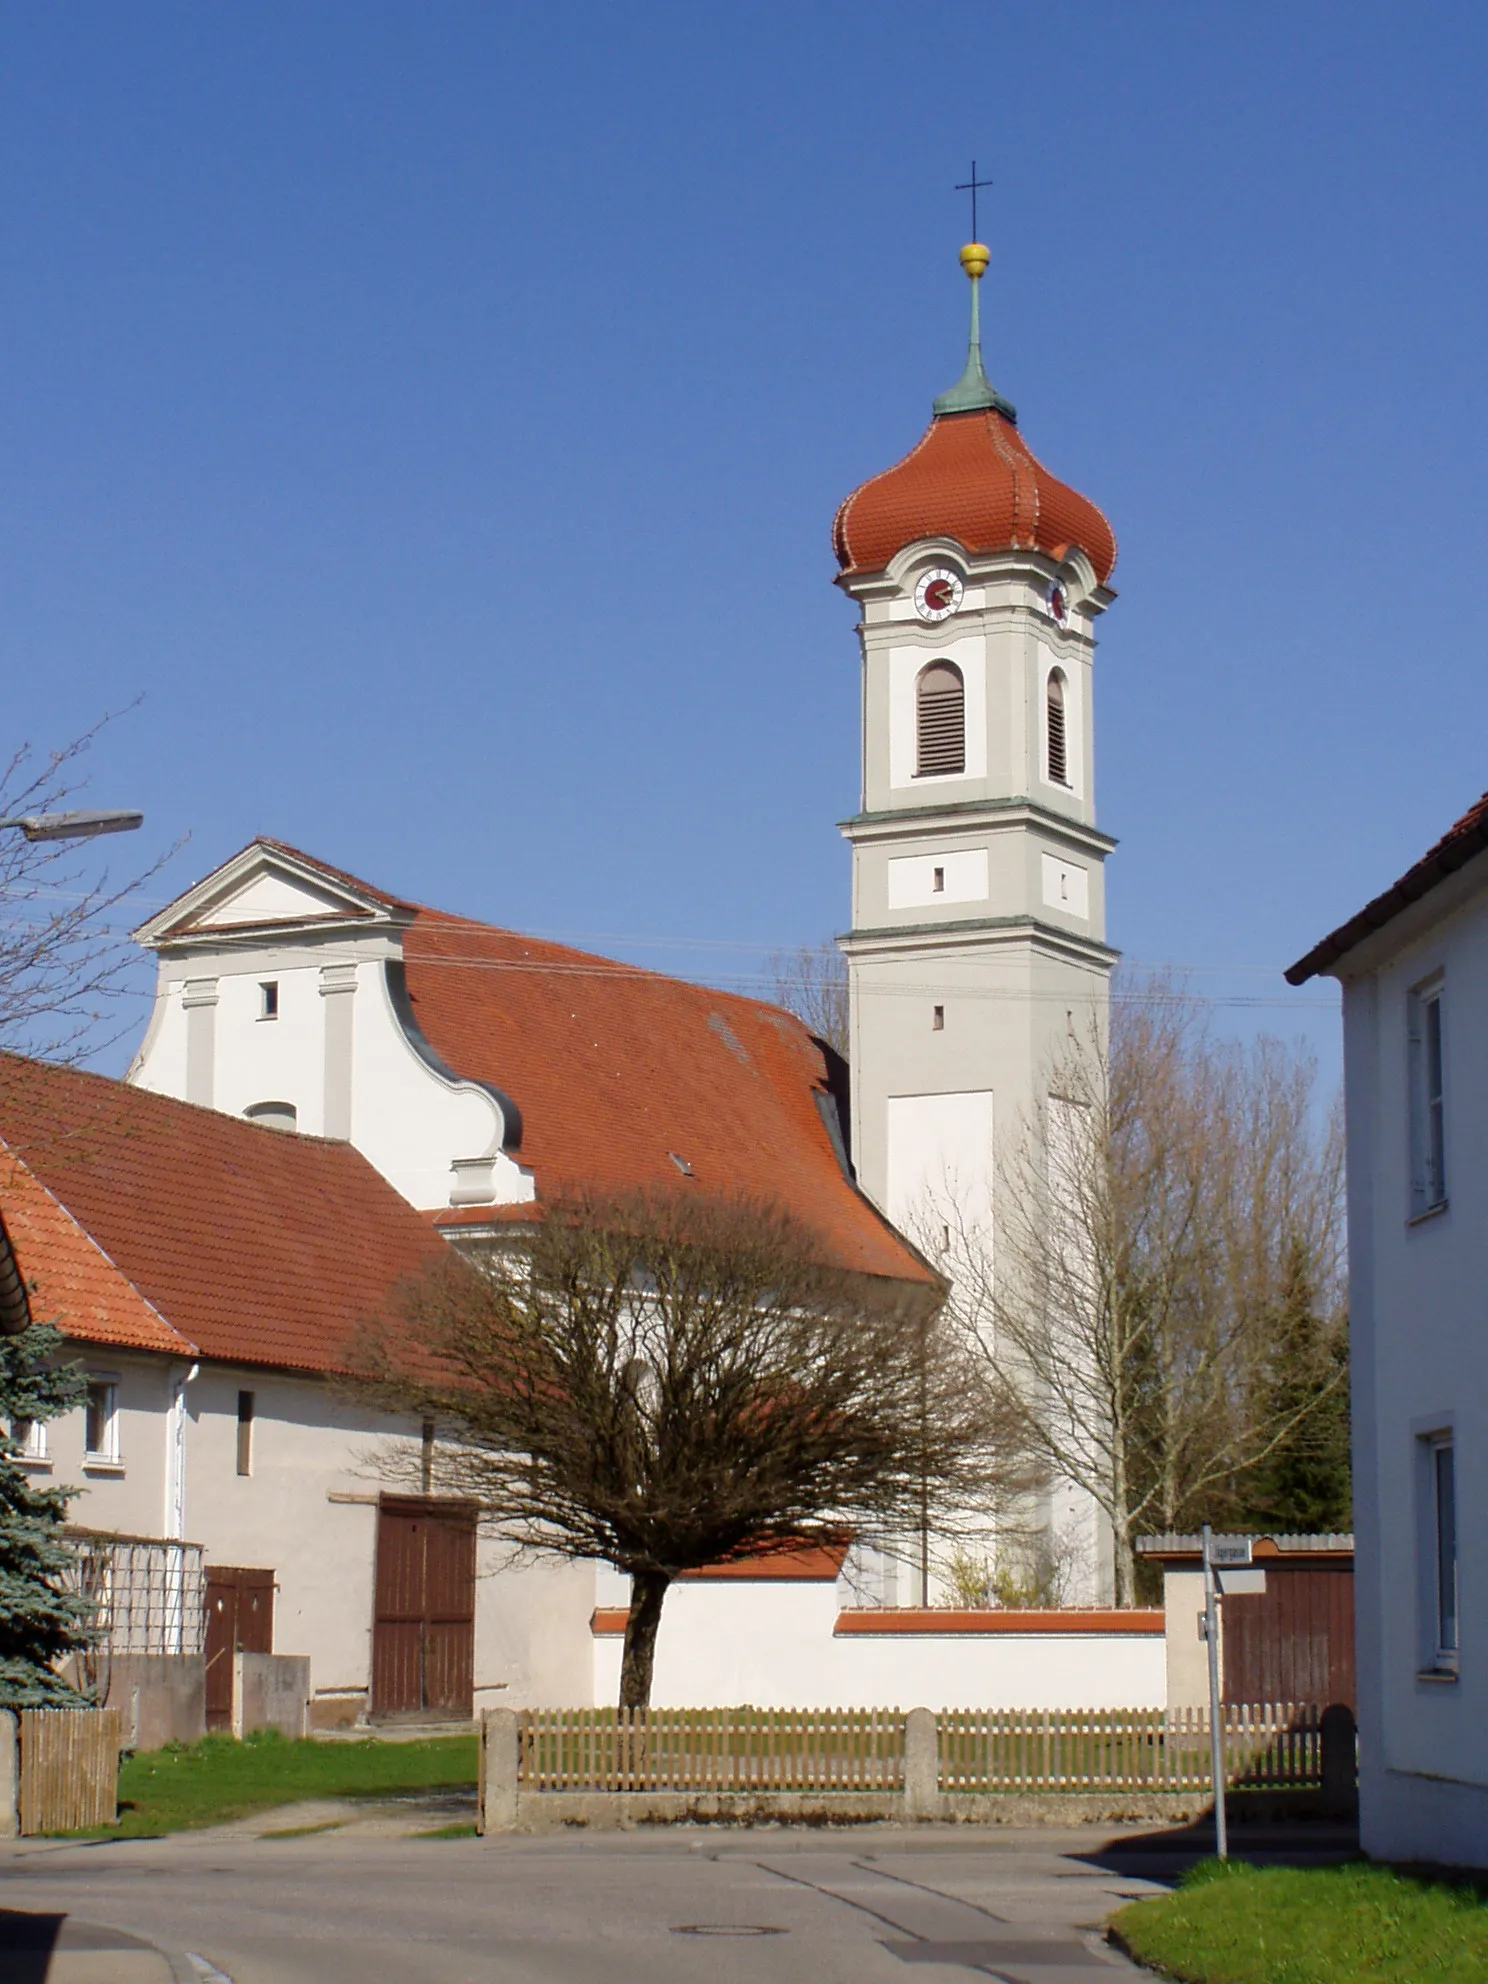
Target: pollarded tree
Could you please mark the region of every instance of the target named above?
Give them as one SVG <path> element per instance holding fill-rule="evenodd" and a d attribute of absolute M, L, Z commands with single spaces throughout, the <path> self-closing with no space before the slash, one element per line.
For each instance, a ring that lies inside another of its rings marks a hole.
<path fill-rule="evenodd" d="M 28 1425 L 45 1423 L 82 1403 L 87 1379 L 78 1367 L 55 1362 L 63 1341 L 56 1328 L 33 1321 L 15 1334 L 0 1335 L 0 1707 L 79 1706 L 81 1697 L 56 1674 L 56 1664 L 90 1644 L 87 1603 L 63 1587 L 73 1556 L 62 1530 L 71 1496 L 67 1489 L 37 1488 L 17 1460 Z M 0 1225 L 0 1320 L 24 1319 L 24 1304 L 17 1302 L 14 1263 L 7 1236 Z"/>
<path fill-rule="evenodd" d="M 787 1546 L 858 1528 L 912 1528 L 928 1510 L 972 1508 L 996 1469 L 990 1434 L 933 1284 L 877 1284 L 826 1263 L 814 1238 L 779 1207 L 679 1194 L 576 1198 L 550 1207 L 522 1247 L 476 1270 L 453 1253 L 408 1291 L 400 1316 L 368 1334 L 364 1369 L 379 1401 L 439 1428 L 435 1486 L 474 1502 L 486 1529 L 521 1551 L 612 1563 L 632 1579 L 619 1694 L 622 1707 L 649 1704 L 655 1643 L 667 1590 L 677 1576 L 741 1553 Z"/>

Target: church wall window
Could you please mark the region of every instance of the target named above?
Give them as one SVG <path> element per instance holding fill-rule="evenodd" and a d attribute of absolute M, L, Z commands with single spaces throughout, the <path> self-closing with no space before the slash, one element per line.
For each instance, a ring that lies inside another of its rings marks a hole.
<path fill-rule="evenodd" d="M 1055 669 L 1048 677 L 1046 688 L 1046 776 L 1049 782 L 1067 787 L 1071 784 L 1068 773 L 1067 700 L 1067 685 L 1062 671 Z"/>
<path fill-rule="evenodd" d="M 960 669 L 948 661 L 936 661 L 927 666 L 918 677 L 916 692 L 916 777 L 954 776 L 964 772 L 966 756 L 965 729 L 965 683 Z"/>
<path fill-rule="evenodd" d="M 260 982 L 260 1008 L 259 1017 L 264 1020 L 276 1020 L 279 1015 L 279 983 L 275 981 Z"/>

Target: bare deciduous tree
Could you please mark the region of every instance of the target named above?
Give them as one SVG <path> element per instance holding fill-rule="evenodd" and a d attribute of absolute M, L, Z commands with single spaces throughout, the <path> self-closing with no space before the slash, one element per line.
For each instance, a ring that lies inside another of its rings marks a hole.
<path fill-rule="evenodd" d="M 775 1000 L 803 1021 L 810 1031 L 846 1059 L 849 1053 L 850 1034 L 848 970 L 845 957 L 833 941 L 816 946 L 804 946 L 796 950 L 776 953 L 771 960 Z"/>
<path fill-rule="evenodd" d="M 954 1308 L 983 1353 L 997 1412 L 1016 1424 L 1030 1465 L 1085 1490 L 1105 1513 L 1113 1530 L 1117 1604 L 1135 1603 L 1135 1536 L 1195 1520 L 1282 1447 L 1343 1379 L 1343 1362 L 1332 1358 L 1316 1382 L 1294 1385 L 1281 1409 L 1275 1382 L 1266 1383 L 1301 1272 L 1330 1331 L 1342 1331 L 1342 1142 L 1337 1118 L 1318 1129 L 1315 1067 L 1306 1053 L 1265 1037 L 1248 1047 L 1213 1042 L 1183 990 L 1161 982 L 1113 1006 L 1110 1043 L 1074 1043 L 1051 1071 L 1040 1116 L 1000 1166 L 995 1252 L 984 1236 L 956 1224 L 947 1267 L 955 1282 Z"/>
<path fill-rule="evenodd" d="M 10 830 L 0 837 L 0 1047 L 59 1061 L 71 1061 L 100 1046 L 96 1029 L 124 993 L 136 956 L 120 923 L 121 908 L 169 857 L 169 852 L 144 872 L 122 883 L 96 870 L 75 841 L 30 840 Z M 103 723 L 41 761 L 25 746 L 16 751 L 0 778 L 0 818 L 59 812 L 82 788 L 81 763 Z"/>
<path fill-rule="evenodd" d="M 917 1523 L 924 1508 L 962 1508 L 986 1477 L 988 1432 L 932 1285 L 873 1286 L 828 1265 L 808 1232 L 778 1207 L 681 1195 L 582 1198 L 551 1206 L 526 1243 L 480 1272 L 453 1254 L 408 1291 L 399 1318 L 369 1333 L 364 1367 L 384 1404 L 437 1424 L 436 1486 L 476 1503 L 485 1528 L 519 1550 L 613 1563 L 632 1580 L 619 1695 L 622 1707 L 648 1704 L 657 1631 L 668 1587 L 679 1575 L 737 1554 L 815 1540 L 856 1527 Z"/>

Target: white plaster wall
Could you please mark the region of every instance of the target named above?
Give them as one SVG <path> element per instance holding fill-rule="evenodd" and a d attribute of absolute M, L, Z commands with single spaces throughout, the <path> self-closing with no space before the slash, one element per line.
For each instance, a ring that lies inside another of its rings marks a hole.
<path fill-rule="evenodd" d="M 1481 1518 L 1488 1499 L 1488 1024 L 1488 866 L 1483 858 L 1386 933 L 1393 951 L 1345 985 L 1345 1054 L 1348 1130 L 1357 1615 L 1361 1756 L 1361 1821 L 1366 1848 L 1375 1854 L 1488 1866 L 1488 1531 Z M 1455 1443 L 1461 1669 L 1456 1683 L 1419 1679 L 1428 1582 L 1417 1473 L 1418 1434 L 1433 1425 L 1451 1426 Z M 1411 1223 L 1406 1011 L 1409 989 L 1439 970 L 1444 974 L 1443 1005 L 1448 1209 Z"/>
<path fill-rule="evenodd" d="M 1162 1707 L 1165 1699 L 1164 1641 L 1161 1635 L 899 1635 L 833 1637 L 840 1599 L 837 1585 L 733 1582 L 678 1583 L 668 1594 L 658 1638 L 652 1698 L 659 1707 L 725 1707 L 747 1703 L 763 1707 Z M 594 1640 L 594 1702 L 617 1702 L 622 1641 L 608 1636 Z"/>
<path fill-rule="evenodd" d="M 85 1415 L 81 1407 L 50 1422 L 46 1427 L 47 1465 L 26 1469 L 36 1484 L 79 1490 L 69 1509 L 69 1521 L 81 1527 L 149 1537 L 164 1534 L 167 1514 L 167 1418 L 172 1376 L 190 1367 L 163 1359 L 143 1359 L 88 1346 L 68 1346 L 66 1360 L 79 1362 L 92 1378 L 117 1382 L 119 1409 L 119 1467 L 106 1469 L 84 1461 Z"/>
<path fill-rule="evenodd" d="M 338 1397 L 332 1388 L 309 1380 L 222 1366 L 204 1366 L 188 1393 L 186 1533 L 218 1564 L 272 1569 L 276 1575 L 275 1651 L 310 1656 L 313 1691 L 320 1696 L 364 1692 L 370 1687 L 378 1492 L 386 1485 L 377 1462 L 385 1447 L 409 1440 L 409 1429 Z M 478 1558 L 475 1678 L 477 1707 L 571 1701 L 590 1684 L 588 1638 L 594 1577 L 584 1568 L 553 1564 L 510 1568 L 498 1548 L 482 1542 Z M 249 1477 L 236 1473 L 238 1390 L 254 1392 L 253 1464 Z"/>
<path fill-rule="evenodd" d="M 988 848 L 981 847 L 892 858 L 887 862 L 887 904 L 890 910 L 921 906 L 935 908 L 951 903 L 986 903 L 989 891 Z M 938 870 L 942 879 L 942 887 L 937 889 L 934 881 Z"/>
<path fill-rule="evenodd" d="M 149 1090 L 187 1097 L 185 983 L 215 978 L 212 1105 L 238 1117 L 256 1102 L 281 1099 L 295 1106 L 299 1131 L 319 1135 L 325 1130 L 327 1007 L 337 998 L 351 1001 L 351 1141 L 409 1202 L 424 1210 L 451 1204 L 455 1160 L 490 1156 L 489 1189 L 493 1203 L 528 1201 L 535 1190 L 530 1175 L 500 1149 L 506 1129 L 501 1109 L 488 1093 L 471 1083 L 445 1080 L 420 1056 L 403 1031 L 390 999 L 381 947 L 374 956 L 359 956 L 360 932 L 327 933 L 314 944 L 255 951 L 227 948 L 162 962 L 158 1015 L 128 1079 Z M 355 991 L 323 996 L 322 966 L 347 966 L 355 972 Z M 269 979 L 279 984 L 280 1017 L 262 1019 L 261 984 Z"/>
<path fill-rule="evenodd" d="M 943 1239 L 938 1230 L 942 1222 L 951 1223 L 953 1240 L 958 1216 L 968 1232 L 989 1232 L 992 1208 L 994 1096 L 990 1090 L 889 1096 L 887 1100 L 887 1212 L 896 1225 L 934 1252 Z"/>

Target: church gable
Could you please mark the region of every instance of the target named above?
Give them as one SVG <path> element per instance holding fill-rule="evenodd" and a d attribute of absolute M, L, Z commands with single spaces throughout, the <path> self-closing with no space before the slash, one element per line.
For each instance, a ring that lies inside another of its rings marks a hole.
<path fill-rule="evenodd" d="M 155 949 L 229 932 L 300 930 L 342 924 L 403 924 L 412 913 L 412 907 L 280 843 L 259 839 L 169 905 L 136 932 L 138 941 Z"/>

